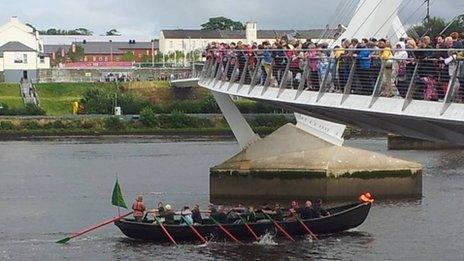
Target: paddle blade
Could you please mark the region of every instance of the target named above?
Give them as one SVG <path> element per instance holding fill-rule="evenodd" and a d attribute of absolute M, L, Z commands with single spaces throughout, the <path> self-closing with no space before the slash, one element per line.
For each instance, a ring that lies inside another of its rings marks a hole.
<path fill-rule="evenodd" d="M 68 243 L 71 239 L 70 237 L 65 237 L 67 238 L 64 238 L 55 242 L 56 243 L 60 244 L 64 244 Z"/>

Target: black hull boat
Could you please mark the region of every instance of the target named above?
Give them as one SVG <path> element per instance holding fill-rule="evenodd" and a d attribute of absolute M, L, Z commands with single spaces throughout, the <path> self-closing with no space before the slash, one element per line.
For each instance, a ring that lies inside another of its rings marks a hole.
<path fill-rule="evenodd" d="M 302 221 L 315 235 L 323 235 L 339 233 L 359 226 L 366 220 L 372 204 L 370 203 L 358 203 L 327 209 L 331 215 L 324 217 Z M 125 219 L 125 220 L 116 221 L 115 224 L 127 237 L 134 239 L 159 243 L 168 243 L 170 240 L 163 231 L 161 226 L 156 223 L 150 222 L 139 223 L 132 220 Z M 163 225 L 177 242 L 195 242 L 199 239 L 189 226 L 185 225 Z M 195 225 L 194 228 L 204 237 L 216 239 L 223 239 L 228 237 L 216 224 L 204 224 L 202 225 Z M 254 236 L 251 234 L 249 229 L 243 224 L 222 224 L 224 228 L 237 238 L 243 240 L 253 240 Z M 282 233 L 275 233 L 279 231 L 272 222 L 268 222 L 248 223 L 249 227 L 259 236 L 269 233 L 277 234 L 278 237 L 283 237 Z M 289 234 L 296 237 L 307 235 L 308 233 L 300 222 L 296 220 L 278 222 Z"/>

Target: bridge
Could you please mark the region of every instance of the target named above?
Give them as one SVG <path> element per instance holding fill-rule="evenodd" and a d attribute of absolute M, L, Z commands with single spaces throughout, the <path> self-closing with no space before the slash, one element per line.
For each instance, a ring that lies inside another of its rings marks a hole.
<path fill-rule="evenodd" d="M 460 75 L 462 61 L 456 62 L 451 76 L 444 62 L 438 59 L 408 58 L 403 60 L 370 58 L 371 68 L 364 70 L 359 68 L 359 62 L 353 57 L 347 57 L 341 60 L 334 58 L 323 58 L 307 59 L 296 71 L 291 68 L 292 61 L 288 50 L 268 50 L 272 58 L 282 54 L 286 57 L 273 58 L 275 60 L 280 59 L 283 65 L 268 69 L 268 75 L 263 65 L 263 51 L 256 50 L 251 55 L 238 51 L 225 55 L 223 60 L 212 59 L 208 61 L 201 76 L 200 85 L 216 93 L 236 96 L 272 104 L 303 114 L 339 123 L 357 126 L 382 132 L 435 141 L 443 141 L 451 143 L 464 144 L 464 110 L 463 95 L 458 76 Z M 401 81 L 391 75 L 403 68 L 393 69 L 397 64 L 408 63 L 405 74 Z M 324 64 L 329 67 L 322 75 L 320 71 L 311 71 L 311 63 Z M 341 61 L 345 68 L 350 67 L 346 72 L 341 72 L 340 65 Z M 291 52 L 305 53 L 313 50 L 292 50 Z M 426 81 L 434 81 L 432 88 Z M 250 68 L 250 59 L 255 65 Z M 346 78 L 342 79 L 341 73 L 345 73 Z M 386 89 L 395 89 L 390 94 Z M 325 50 L 332 54 L 335 50 Z M 360 50 L 350 50 L 356 53 Z M 380 67 L 375 68 L 376 62 Z M 374 52 L 379 50 L 369 50 Z"/>
<path fill-rule="evenodd" d="M 405 49 L 403 45 L 392 46 L 392 55 L 387 58 L 379 58 L 382 49 L 350 49 L 346 46 L 342 49 L 341 39 L 376 37 L 379 39 L 386 36 L 393 44 L 406 35 L 397 13 L 401 6 L 402 0 L 386 1 L 377 0 L 360 2 L 354 18 L 339 40 L 322 47 L 305 49 L 276 49 L 268 46 L 261 49 L 241 49 L 212 50 L 200 76 L 199 85 L 212 91 L 241 146 L 245 148 L 248 144 L 253 142 L 256 138 L 231 102 L 229 96 L 234 96 L 264 102 L 296 112 L 299 119 L 304 119 L 312 133 L 335 144 L 340 144 L 344 125 L 352 125 L 380 132 L 433 141 L 464 145 L 464 54 L 463 50 L 445 49 Z M 400 51 L 407 54 L 402 56 L 392 56 Z M 365 57 L 360 57 L 360 51 L 369 54 Z"/>

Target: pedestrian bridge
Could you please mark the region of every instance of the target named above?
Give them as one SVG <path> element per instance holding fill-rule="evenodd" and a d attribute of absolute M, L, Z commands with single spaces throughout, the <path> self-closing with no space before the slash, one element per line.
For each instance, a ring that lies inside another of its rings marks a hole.
<path fill-rule="evenodd" d="M 464 77 L 462 72 L 463 62 L 458 59 L 449 59 L 448 54 L 454 50 L 414 50 L 416 58 L 406 58 L 402 60 L 395 58 L 381 59 L 374 54 L 380 50 L 370 50 L 371 55 L 363 60 L 357 56 L 358 50 L 346 50 L 342 56 L 334 57 L 335 50 L 266 50 L 236 50 L 218 51 L 208 59 L 200 75 L 199 85 L 212 91 L 216 94 L 225 94 L 267 103 L 305 115 L 347 125 L 352 125 L 381 132 L 434 141 L 441 141 L 464 145 L 464 107 L 462 87 L 459 78 Z M 317 55 L 309 55 L 317 51 Z M 427 55 L 420 54 L 427 51 Z"/>

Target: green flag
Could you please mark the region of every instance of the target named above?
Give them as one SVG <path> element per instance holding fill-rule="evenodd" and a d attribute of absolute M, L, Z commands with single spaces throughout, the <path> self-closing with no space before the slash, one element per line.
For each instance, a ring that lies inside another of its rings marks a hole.
<path fill-rule="evenodd" d="M 112 205 L 123 208 L 127 209 L 126 202 L 125 204 L 124 198 L 122 194 L 121 189 L 118 182 L 118 179 L 117 179 L 113 190 L 112 197 Z"/>

